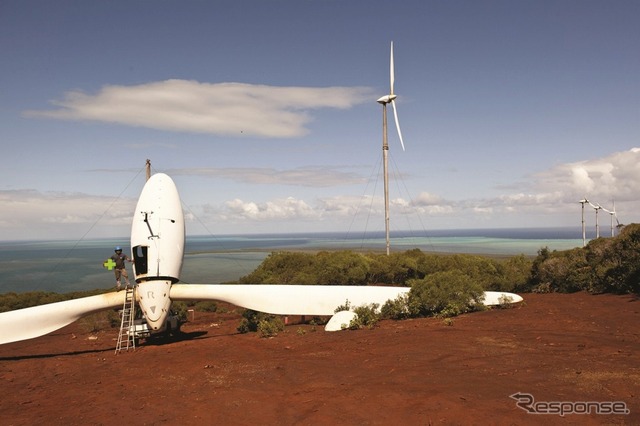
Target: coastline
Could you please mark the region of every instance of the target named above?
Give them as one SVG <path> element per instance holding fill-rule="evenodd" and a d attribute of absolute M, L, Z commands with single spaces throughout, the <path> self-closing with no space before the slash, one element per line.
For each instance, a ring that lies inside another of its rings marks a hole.
<path fill-rule="evenodd" d="M 0 293 L 38 291 L 48 291 L 63 293 L 114 287 L 113 273 L 103 268 L 102 262 L 113 253 L 113 245 L 122 245 L 127 249 L 128 238 L 107 238 L 78 241 L 25 241 L 0 243 L 0 269 L 3 279 L 0 283 Z M 181 281 L 187 283 L 220 283 L 233 281 L 253 271 L 271 252 L 284 251 L 316 252 L 321 251 L 351 250 L 358 252 L 385 252 L 385 237 L 380 234 L 350 236 L 343 233 L 310 233 L 306 234 L 274 234 L 207 236 L 187 236 Z M 424 252 L 443 255 L 458 254 L 467 254 L 498 258 L 505 258 L 522 254 L 528 257 L 535 257 L 540 248 L 547 247 L 551 250 L 565 250 L 582 246 L 582 240 L 575 238 L 575 229 L 559 228 L 539 228 L 535 229 L 468 230 L 429 231 L 430 236 L 412 236 L 407 233 L 392 234 L 391 247 L 393 253 L 418 248 Z"/>

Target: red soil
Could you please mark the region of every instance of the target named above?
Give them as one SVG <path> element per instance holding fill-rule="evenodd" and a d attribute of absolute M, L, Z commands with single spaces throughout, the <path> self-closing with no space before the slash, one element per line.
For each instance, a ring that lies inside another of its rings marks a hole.
<path fill-rule="evenodd" d="M 0 346 L 0 379 L 3 387 L 0 402 L 0 425 L 60 424 L 348 424 L 444 424 L 640 424 L 640 299 L 630 296 L 577 294 L 551 294 L 545 295 L 527 294 L 521 307 L 469 314 L 454 318 L 451 326 L 438 319 L 382 321 L 376 329 L 327 333 L 319 326 L 293 324 L 275 338 L 261 338 L 254 334 L 237 335 L 238 314 L 195 313 L 195 320 L 184 324 L 182 338 L 144 344 L 135 350 L 114 355 L 117 328 L 88 334 L 79 323 L 37 339 Z M 564 407 L 585 408 L 570 402 L 622 402 L 630 414 L 529 414 L 509 396 L 519 392 L 531 394 L 536 402 L 565 402 Z"/>

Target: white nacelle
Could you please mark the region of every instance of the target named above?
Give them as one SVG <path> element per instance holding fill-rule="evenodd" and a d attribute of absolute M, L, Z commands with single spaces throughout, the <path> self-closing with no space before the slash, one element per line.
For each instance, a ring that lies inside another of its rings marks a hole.
<path fill-rule="evenodd" d="M 137 299 L 151 329 L 156 330 L 163 326 L 171 304 L 169 297 L 171 284 L 179 281 L 184 253 L 185 227 L 180 198 L 176 186 L 170 177 L 165 174 L 159 173 L 153 175 L 146 183 L 139 198 L 132 222 L 131 243 L 135 279 L 138 284 Z"/>

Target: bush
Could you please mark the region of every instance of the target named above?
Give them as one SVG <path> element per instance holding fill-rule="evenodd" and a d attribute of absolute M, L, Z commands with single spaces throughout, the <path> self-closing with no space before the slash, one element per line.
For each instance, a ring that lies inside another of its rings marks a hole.
<path fill-rule="evenodd" d="M 551 252 L 546 248 L 541 249 L 533 263 L 528 285 L 528 289 L 538 292 L 564 292 L 587 291 L 593 293 L 640 293 L 640 224 L 632 224 L 624 227 L 619 235 L 613 238 L 600 238 L 591 240 L 586 247 L 563 251 L 555 251 Z"/>
<path fill-rule="evenodd" d="M 109 310 L 92 314 L 82 318 L 79 321 L 80 328 L 85 332 L 90 333 L 94 333 L 100 330 L 108 328 L 120 327 L 121 323 L 121 318 L 117 311 Z"/>
<path fill-rule="evenodd" d="M 530 279 L 530 289 L 537 292 L 541 289 L 548 289 L 549 291 L 568 292 L 574 292 L 585 288 L 590 281 L 590 273 L 585 255 L 587 253 L 581 248 L 577 248 L 565 251 L 550 251 L 546 247 L 538 250 L 538 256 L 533 263 Z"/>
<path fill-rule="evenodd" d="M 172 302 L 171 306 L 171 310 L 173 314 L 177 315 L 180 321 L 182 322 L 186 322 L 188 318 L 187 319 L 188 304 L 185 302 Z"/>
<path fill-rule="evenodd" d="M 378 313 L 378 309 L 379 305 L 375 303 L 371 304 L 357 307 L 354 310 L 356 317 L 350 321 L 349 328 L 351 329 L 372 328 L 376 325 L 380 318 L 380 314 Z"/>
<path fill-rule="evenodd" d="M 402 294 L 393 300 L 389 300 L 382 306 L 381 311 L 381 318 L 398 320 L 405 319 L 410 317 L 410 313 L 408 307 L 408 294 Z"/>
<path fill-rule="evenodd" d="M 259 321 L 258 326 L 258 331 L 261 337 L 275 337 L 280 332 L 284 331 L 285 326 L 283 321 L 280 317 L 271 315 Z"/>
<path fill-rule="evenodd" d="M 473 281 L 469 276 L 459 271 L 451 271 L 435 273 L 421 280 L 413 280 L 408 299 L 408 311 L 411 316 L 434 316 L 449 317 L 472 311 L 484 309 L 482 302 L 484 296 L 484 292 L 481 286 Z"/>
<path fill-rule="evenodd" d="M 100 289 L 87 291 L 77 292 L 62 294 L 52 292 L 36 291 L 21 293 L 12 292 L 3 294 L 0 295 L 0 312 L 3 312 L 20 309 L 68 300 L 95 295 L 107 292 L 111 290 Z"/>
<path fill-rule="evenodd" d="M 199 312 L 217 312 L 218 308 L 218 306 L 216 302 L 210 301 L 199 301 L 201 302 L 197 302 L 194 306 L 194 309 Z"/>
<path fill-rule="evenodd" d="M 243 318 L 237 329 L 240 333 L 255 332 L 259 332 L 261 337 L 272 337 L 277 335 L 277 333 L 284 330 L 284 323 L 280 317 L 273 315 L 255 311 L 248 309 L 243 312 Z"/>
<path fill-rule="evenodd" d="M 255 271 L 248 275 L 240 278 L 239 283 L 272 284 L 278 283 L 287 284 L 352 285 L 385 284 L 392 285 L 408 285 L 409 280 L 422 279 L 434 273 L 455 270 L 461 271 L 477 282 L 486 290 L 513 291 L 517 288 L 525 288 L 531 269 L 531 262 L 523 254 L 504 260 L 499 260 L 478 256 L 460 254 L 448 255 L 425 254 L 420 249 L 414 249 L 401 253 L 393 253 L 389 256 L 378 253 L 361 254 L 350 251 L 322 251 L 316 254 L 289 252 L 272 252 Z"/>

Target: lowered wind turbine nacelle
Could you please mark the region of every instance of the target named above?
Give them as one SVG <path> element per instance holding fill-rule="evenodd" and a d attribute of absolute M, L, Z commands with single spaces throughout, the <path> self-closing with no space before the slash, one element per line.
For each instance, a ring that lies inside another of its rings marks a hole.
<path fill-rule="evenodd" d="M 162 173 L 156 173 L 146 183 L 139 198 L 133 218 L 131 234 L 131 244 L 134 263 L 134 274 L 138 287 L 136 294 L 137 301 L 143 312 L 151 330 L 161 330 L 165 325 L 171 304 L 170 293 L 171 285 L 179 281 L 184 254 L 185 232 L 184 218 L 180 199 L 176 186 L 170 177 Z"/>

